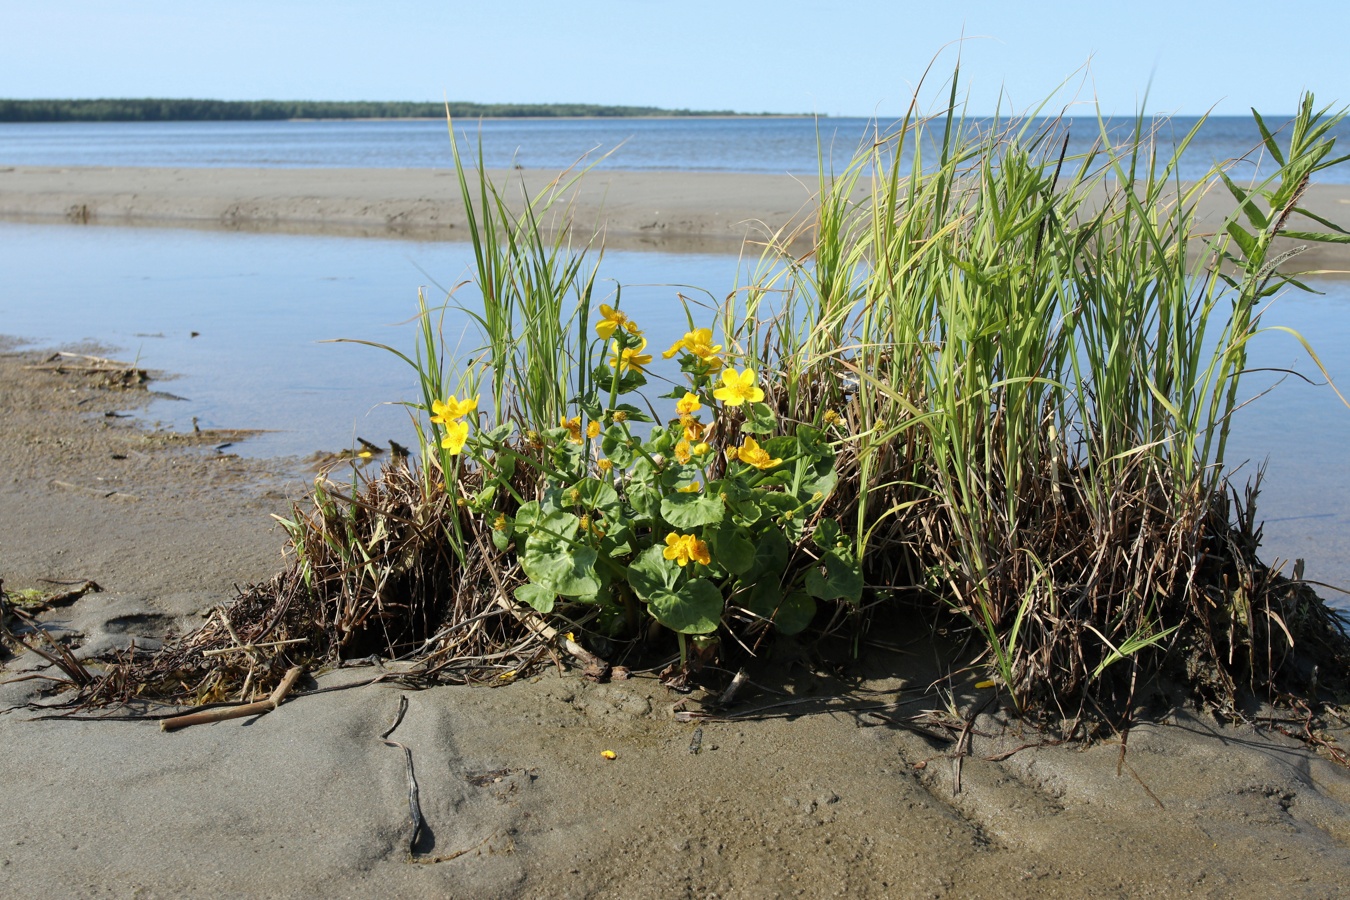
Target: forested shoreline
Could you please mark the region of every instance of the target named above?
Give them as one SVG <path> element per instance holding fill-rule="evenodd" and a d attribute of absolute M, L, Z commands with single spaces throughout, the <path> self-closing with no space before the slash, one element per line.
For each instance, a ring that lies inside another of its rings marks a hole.
<path fill-rule="evenodd" d="M 0 99 L 0 122 L 139 121 L 245 121 L 315 119 L 436 118 L 446 116 L 447 104 L 440 102 L 346 101 L 233 101 L 190 99 Z M 457 101 L 448 103 L 449 115 L 459 118 L 588 117 L 679 117 L 764 115 L 738 113 L 727 110 L 710 111 L 637 106 L 611 106 L 591 104 L 489 104 Z"/>

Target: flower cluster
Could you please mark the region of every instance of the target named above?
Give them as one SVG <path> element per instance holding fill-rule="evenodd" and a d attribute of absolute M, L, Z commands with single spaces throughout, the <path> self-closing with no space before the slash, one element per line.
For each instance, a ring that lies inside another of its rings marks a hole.
<path fill-rule="evenodd" d="M 771 458 L 770 454 L 752 437 L 746 436 L 740 447 L 732 447 L 727 450 L 727 456 L 729 460 L 737 460 L 758 469 L 763 470 L 774 468 L 784 461 L 780 458 Z"/>
<path fill-rule="evenodd" d="M 698 358 L 703 364 L 706 372 L 716 372 L 722 368 L 723 362 L 718 355 L 724 347 L 712 344 L 712 329 L 702 328 L 687 333 L 668 350 L 662 354 L 664 358 L 670 359 L 682 350 Z"/>
<path fill-rule="evenodd" d="M 672 532 L 666 535 L 665 542 L 667 546 L 663 550 L 664 559 L 676 561 L 679 566 L 684 567 L 692 560 L 706 566 L 711 564 L 711 558 L 706 543 L 692 534 L 680 534 Z"/>
<path fill-rule="evenodd" d="M 441 446 L 450 451 L 451 455 L 457 455 L 461 453 L 467 440 L 469 432 L 469 422 L 464 418 L 476 411 L 479 400 L 477 396 L 460 400 L 451 394 L 444 402 L 437 400 L 432 400 L 430 421 L 443 427 L 445 433 L 441 441 Z"/>
<path fill-rule="evenodd" d="M 738 374 L 734 368 L 721 372 L 722 387 L 714 389 L 713 397 L 728 406 L 738 406 L 744 403 L 758 403 L 764 400 L 764 391 L 757 385 L 756 374 L 753 369 L 748 368 Z"/>

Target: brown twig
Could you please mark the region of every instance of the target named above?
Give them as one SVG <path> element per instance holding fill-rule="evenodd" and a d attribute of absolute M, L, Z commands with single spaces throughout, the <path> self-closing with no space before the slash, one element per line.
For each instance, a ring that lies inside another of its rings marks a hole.
<path fill-rule="evenodd" d="M 160 723 L 161 731 L 171 731 L 199 724 L 211 723 L 254 715 L 261 715 L 276 709 L 285 699 L 302 673 L 303 667 L 294 665 L 287 672 L 283 679 L 269 697 L 265 700 L 238 706 L 180 715 L 162 719 Z"/>

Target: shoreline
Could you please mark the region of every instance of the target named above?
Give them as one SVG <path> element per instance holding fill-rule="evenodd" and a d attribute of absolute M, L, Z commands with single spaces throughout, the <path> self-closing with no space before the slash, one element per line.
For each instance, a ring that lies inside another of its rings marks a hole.
<path fill-rule="evenodd" d="M 0 163 L 0 219 L 19 222 L 92 224 L 453 241 L 466 234 L 466 221 L 454 169 L 317 169 L 74 167 L 7 166 Z M 564 195 L 581 235 L 593 228 L 610 248 L 678 252 L 738 253 L 748 241 L 762 241 L 767 234 L 808 225 L 816 177 L 715 172 L 592 170 Z M 1301 204 L 1313 214 L 1350 227 L 1350 185 L 1312 185 Z M 533 196 L 559 176 L 557 172 L 527 169 L 489 171 L 508 199 L 517 197 L 522 186 Z M 1299 269 L 1333 270 L 1328 274 L 1350 275 L 1350 245 L 1314 245 L 1299 257 Z M 1224 215 L 1233 209 L 1232 198 L 1213 189 L 1198 201 L 1197 224 L 1201 230 L 1221 227 Z M 1307 229 L 1326 230 L 1310 221 Z"/>
<path fill-rule="evenodd" d="M 163 734 L 154 721 L 44 721 L 13 705 L 50 699 L 39 680 L 0 684 L 0 771 L 6 785 L 0 816 L 10 840 L 0 847 L 0 895 L 318 896 L 403 894 L 503 897 L 827 896 L 1024 897 L 1150 894 L 1334 896 L 1350 863 L 1350 772 L 1268 726 L 1224 725 L 1183 705 L 1136 721 L 1128 738 L 1067 745 L 999 711 L 969 675 L 951 672 L 952 658 L 897 621 L 881 624 L 866 654 L 834 660 L 830 648 L 780 641 L 725 716 L 690 723 L 674 716 L 685 700 L 647 675 L 604 685 L 550 673 L 499 688 L 446 686 L 417 691 L 369 681 L 384 670 L 367 667 L 316 673 L 295 697 L 271 714 Z M 0 487 L 0 560 L 9 590 L 80 578 L 104 587 L 43 615 L 43 624 L 81 656 L 154 645 L 168 627 L 190 629 L 239 582 L 272 574 L 283 538 L 269 518 L 301 484 L 270 481 L 267 467 L 210 453 L 197 438 L 139 427 L 115 415 L 146 396 L 33 365 L 45 356 L 0 345 L 0 462 L 14 478 Z M 446 857 L 440 865 L 409 865 L 408 783 L 402 755 L 380 742 L 403 694 L 409 710 L 395 737 L 414 755 L 427 831 L 418 853 Z M 0 654 L 0 681 L 38 669 L 41 660 Z M 969 733 L 963 770 L 951 757 L 951 734 Z M 953 714 L 927 685 L 947 684 Z M 897 717 L 923 714 L 917 731 Z"/>

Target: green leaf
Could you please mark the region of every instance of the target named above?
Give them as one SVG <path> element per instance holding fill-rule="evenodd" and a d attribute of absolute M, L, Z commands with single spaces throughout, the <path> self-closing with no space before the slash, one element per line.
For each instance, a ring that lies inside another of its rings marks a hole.
<path fill-rule="evenodd" d="M 708 495 L 725 495 L 725 500 L 728 508 L 742 525 L 754 525 L 763 515 L 763 510 L 755 500 L 756 495 L 762 492 L 746 488 L 733 478 L 709 483 L 704 489 Z"/>
<path fill-rule="evenodd" d="M 772 622 L 778 630 L 787 635 L 797 634 L 806 628 L 814 617 L 817 608 L 814 599 L 800 590 L 790 592 L 785 596 L 777 579 L 769 578 L 756 583 L 744 601 L 745 607 L 755 614 Z"/>
<path fill-rule="evenodd" d="M 516 535 L 522 538 L 527 538 L 534 530 L 538 523 L 542 519 L 543 514 L 538 501 L 528 501 L 520 506 L 514 519 L 513 528 Z"/>
<path fill-rule="evenodd" d="M 742 601 L 745 608 L 758 615 L 767 619 L 771 619 L 783 599 L 783 595 L 778 578 L 771 578 L 765 577 L 753 582 Z"/>
<path fill-rule="evenodd" d="M 685 583 L 678 591 L 658 590 L 649 598 L 648 605 L 653 617 L 662 624 L 677 632 L 687 634 L 709 634 L 719 627 L 725 601 L 716 586 L 706 579 L 696 578 Z"/>
<path fill-rule="evenodd" d="M 543 517 L 527 538 L 524 552 L 520 558 L 522 568 L 531 581 L 565 596 L 586 598 L 595 595 L 602 585 L 595 571 L 595 563 L 598 557 L 597 551 L 575 539 L 580 524 L 578 518 L 570 513 L 558 512 Z"/>
<path fill-rule="evenodd" d="M 772 524 L 765 524 L 782 532 L 788 540 L 796 542 L 801 536 L 807 516 L 803 511 L 799 511 L 800 503 L 794 496 L 782 492 L 772 491 L 760 491 L 758 499 L 761 506 L 772 515 Z"/>
<path fill-rule="evenodd" d="M 661 510 L 661 495 L 649 484 L 643 481 L 635 481 L 629 483 L 626 488 L 626 496 L 635 518 L 649 522 L 655 521 Z"/>
<path fill-rule="evenodd" d="M 689 529 L 720 522 L 724 516 L 725 506 L 719 495 L 708 496 L 701 493 L 677 493 L 662 499 L 660 506 L 661 517 L 673 527 L 679 529 Z"/>
<path fill-rule="evenodd" d="M 724 519 L 716 528 L 705 531 L 705 538 L 708 542 L 710 554 L 714 562 L 733 574 L 740 575 L 750 570 L 755 562 L 755 546 L 748 536 L 746 529 Z"/>
<path fill-rule="evenodd" d="M 557 596 L 555 592 L 541 585 L 533 583 L 527 583 L 516 588 L 514 593 L 517 600 L 527 604 L 542 614 L 551 613 Z"/>
<path fill-rule="evenodd" d="M 772 410 L 768 405 L 762 402 L 749 404 L 746 410 L 746 418 L 741 427 L 742 431 L 754 434 L 770 434 L 777 428 L 777 419 Z"/>
<path fill-rule="evenodd" d="M 568 496 L 575 490 L 577 498 L 575 502 L 586 509 L 600 512 L 607 522 L 617 522 L 621 515 L 621 505 L 617 491 L 608 483 L 588 477 L 577 482 L 568 489 Z"/>
<path fill-rule="evenodd" d="M 503 424 L 482 432 L 482 439 L 487 442 L 494 444 L 499 444 L 505 441 L 514 431 L 515 427 L 514 423 L 508 422 Z M 508 458 L 511 464 L 515 463 L 513 458 Z"/>
<path fill-rule="evenodd" d="M 808 594 L 802 591 L 794 591 L 787 596 L 779 606 L 777 613 L 773 617 L 774 624 L 778 631 L 786 635 L 794 635 L 806 630 L 816 615 L 817 605 L 814 599 Z"/>
<path fill-rule="evenodd" d="M 1303 240 L 1326 243 L 1350 243 L 1350 234 L 1338 234 L 1296 231 L 1283 231 L 1280 236 L 1295 240 Z"/>
<path fill-rule="evenodd" d="M 839 551 L 833 550 L 821 557 L 819 564 L 808 571 L 805 583 L 806 590 L 812 595 L 822 600 L 843 599 L 851 603 L 860 602 L 863 586 L 863 580 L 858 565 L 849 560 Z"/>
<path fill-rule="evenodd" d="M 630 438 L 629 434 L 621 425 L 613 425 L 604 431 L 601 442 L 601 449 L 605 456 L 610 459 L 620 468 L 625 468 L 631 464 L 634 454 L 629 442 Z"/>
<path fill-rule="evenodd" d="M 664 548 L 659 545 L 654 545 L 641 553 L 627 568 L 627 581 L 639 598 L 647 600 L 660 591 L 672 591 L 679 575 L 678 566 L 663 557 Z"/>
<path fill-rule="evenodd" d="M 741 579 L 746 582 L 771 578 L 776 584 L 786 570 L 791 554 L 791 545 L 779 529 L 771 526 L 758 536 L 756 540 L 754 561 L 749 572 Z"/>
<path fill-rule="evenodd" d="M 841 527 L 835 519 L 823 518 L 817 524 L 813 537 L 815 542 L 820 549 L 828 551 L 834 549 L 841 539 Z"/>
<path fill-rule="evenodd" d="M 1245 230 L 1237 222 L 1230 222 L 1227 227 L 1227 231 L 1230 236 L 1240 247 L 1245 257 L 1251 258 L 1256 249 L 1256 238 Z"/>
<path fill-rule="evenodd" d="M 1250 108 L 1256 123 L 1261 133 L 1263 141 L 1268 151 L 1277 164 L 1284 165 L 1284 157 L 1275 138 L 1271 132 L 1267 127 L 1263 119 L 1254 108 Z"/>

